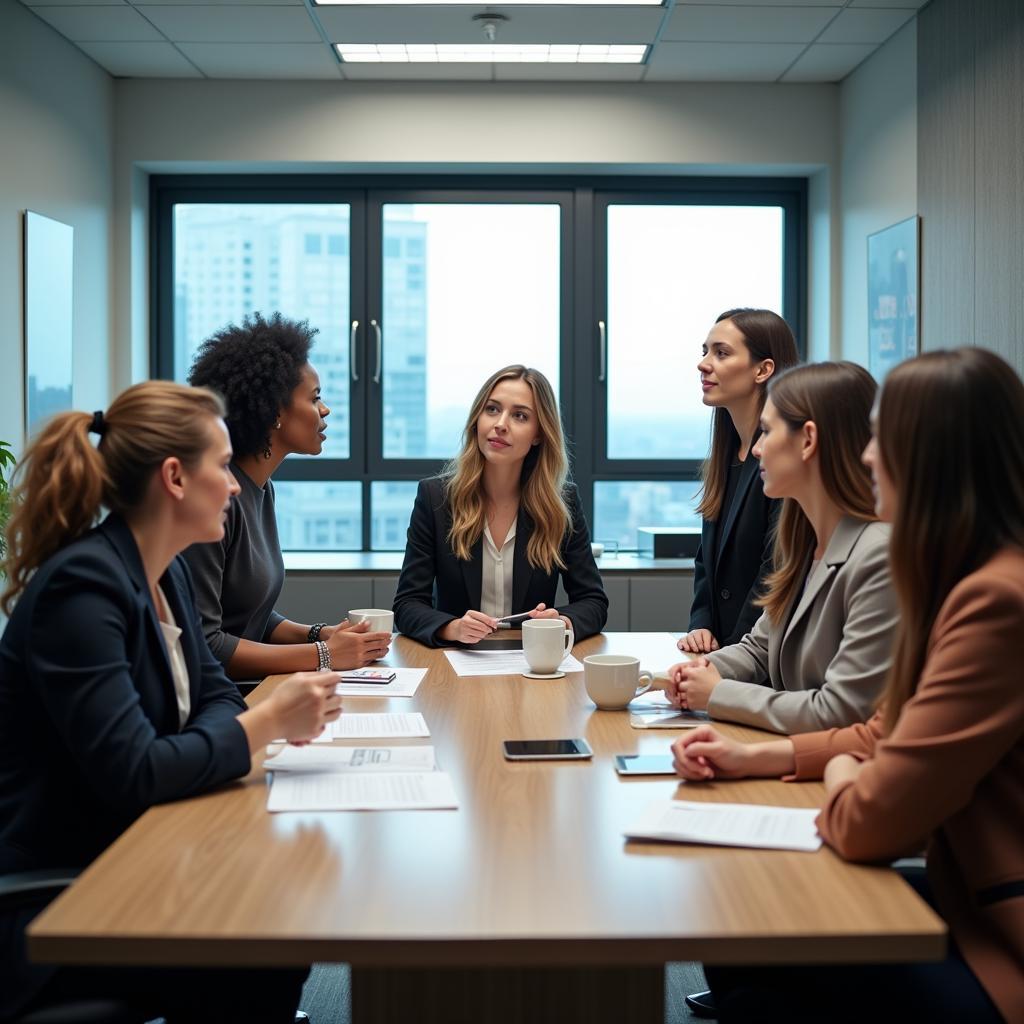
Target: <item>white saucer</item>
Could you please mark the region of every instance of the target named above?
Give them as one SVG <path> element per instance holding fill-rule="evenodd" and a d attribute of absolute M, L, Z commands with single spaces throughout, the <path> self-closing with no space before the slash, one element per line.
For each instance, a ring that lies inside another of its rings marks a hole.
<path fill-rule="evenodd" d="M 544 680 L 564 678 L 565 674 L 566 673 L 559 671 L 545 674 L 541 673 L 526 672 L 521 674 L 526 678 Z"/>

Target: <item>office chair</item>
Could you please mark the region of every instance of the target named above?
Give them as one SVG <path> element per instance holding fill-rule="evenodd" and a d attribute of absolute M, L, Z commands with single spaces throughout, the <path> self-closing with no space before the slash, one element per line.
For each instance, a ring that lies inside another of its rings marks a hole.
<path fill-rule="evenodd" d="M 32 1011 L 14 1018 L 11 1024 L 144 1024 L 145 1016 L 116 1000 L 91 999 L 87 1000 L 59 1000 L 50 1005 L 38 1007 Z M 33 906 L 44 906 L 72 883 L 79 873 L 79 869 L 48 869 L 0 875 L 0 913 L 14 911 Z"/>

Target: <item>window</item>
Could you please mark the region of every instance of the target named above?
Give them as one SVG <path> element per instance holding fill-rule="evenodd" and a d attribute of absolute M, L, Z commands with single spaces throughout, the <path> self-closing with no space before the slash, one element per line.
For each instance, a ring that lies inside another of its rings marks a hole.
<path fill-rule="evenodd" d="M 762 306 L 782 311 L 803 343 L 805 183 L 792 179 L 543 180 L 438 179 L 431 184 L 394 179 L 225 177 L 154 178 L 154 368 L 159 375 L 184 380 L 198 345 L 216 330 L 257 310 L 309 321 L 319 329 L 312 356 L 331 412 L 326 450 L 318 458 L 289 458 L 276 475 L 281 543 L 285 549 L 402 550 L 418 479 L 437 473 L 458 450 L 469 406 L 482 381 L 499 367 L 518 362 L 541 368 L 558 391 L 577 484 L 594 539 L 635 549 L 638 526 L 699 525 L 694 509 L 700 463 L 707 451 L 710 418 L 700 399 L 696 366 L 707 330 L 720 312 L 735 305 Z"/>

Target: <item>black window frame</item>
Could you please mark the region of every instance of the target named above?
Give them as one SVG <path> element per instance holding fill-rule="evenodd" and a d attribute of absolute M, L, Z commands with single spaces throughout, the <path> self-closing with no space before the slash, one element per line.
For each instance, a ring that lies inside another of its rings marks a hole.
<path fill-rule="evenodd" d="M 560 359 L 560 404 L 584 511 L 593 526 L 595 483 L 607 481 L 691 481 L 699 478 L 701 460 L 607 459 L 607 380 L 599 382 L 598 320 L 607 321 L 607 206 L 612 204 L 769 205 L 784 209 L 783 314 L 792 326 L 803 356 L 806 352 L 808 219 L 806 178 L 767 178 L 592 175 L 361 175 L 323 174 L 153 175 L 150 180 L 151 369 L 154 376 L 171 378 L 174 365 L 173 208 L 176 203 L 347 203 L 350 207 L 350 318 L 361 323 L 357 338 L 358 386 L 350 379 L 350 458 L 287 459 L 274 476 L 279 481 L 360 481 L 362 497 L 362 551 L 371 551 L 371 486 L 374 481 L 414 481 L 439 472 L 446 459 L 384 459 L 382 445 L 382 385 L 371 387 L 376 351 L 370 321 L 382 322 L 383 282 L 381 211 L 384 203 L 467 202 L 556 202 L 561 206 Z"/>

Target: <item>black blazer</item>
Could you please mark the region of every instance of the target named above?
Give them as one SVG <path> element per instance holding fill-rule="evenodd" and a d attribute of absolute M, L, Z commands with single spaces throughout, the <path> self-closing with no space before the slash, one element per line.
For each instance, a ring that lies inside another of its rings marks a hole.
<path fill-rule="evenodd" d="M 406 552 L 393 607 L 397 630 L 429 646 L 443 646 L 435 634 L 449 622 L 480 606 L 482 590 L 482 536 L 473 547 L 470 561 L 458 561 L 446 541 L 451 524 L 450 508 L 445 498 L 443 479 L 435 477 L 420 482 L 409 526 Z M 591 550 L 589 533 L 575 487 L 571 486 L 566 496 L 573 524 L 560 549 L 567 568 L 561 574 L 569 603 L 557 610 L 571 620 L 577 641 L 601 631 L 607 619 L 608 600 Z M 535 524 L 521 506 L 517 520 L 513 565 L 513 614 L 530 610 L 541 602 L 551 608 L 555 603 L 559 570 L 549 573 L 528 564 L 526 551 Z"/>
<path fill-rule="evenodd" d="M 190 681 L 191 713 L 181 731 L 170 664 L 134 537 L 122 519 L 111 515 L 99 526 L 50 558 L 35 574 L 16 605 L 0 643 L 0 872 L 87 865 L 150 805 L 188 796 L 249 772 L 250 756 L 246 736 L 236 717 L 246 705 L 209 650 L 195 608 L 191 580 L 183 559 L 176 558 L 160 582 L 176 622 Z M 9 1012 L 41 986 L 52 971 L 26 965 L 21 932 L 35 911 L 0 916 L 0 1014 Z"/>
<path fill-rule="evenodd" d="M 721 647 L 737 643 L 753 626 L 763 610 L 752 603 L 759 594 L 763 578 L 771 571 L 774 529 L 782 502 L 764 496 L 758 459 L 749 453 L 741 467 L 739 479 L 731 507 L 723 511 L 718 520 L 703 519 L 701 541 L 695 560 L 694 593 L 688 630 L 709 629 Z M 723 534 L 720 548 L 717 541 L 720 521 Z"/>

